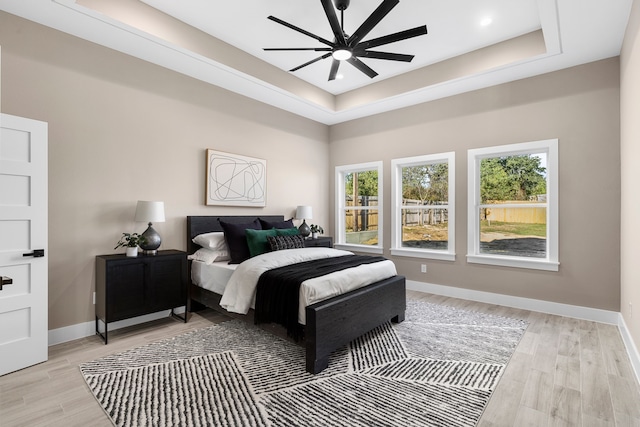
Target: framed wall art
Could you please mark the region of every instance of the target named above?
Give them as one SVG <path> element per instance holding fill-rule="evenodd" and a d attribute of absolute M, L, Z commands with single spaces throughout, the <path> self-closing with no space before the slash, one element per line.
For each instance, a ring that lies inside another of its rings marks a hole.
<path fill-rule="evenodd" d="M 261 207 L 266 206 L 266 160 L 207 149 L 206 190 L 206 205 L 228 206 Z"/>

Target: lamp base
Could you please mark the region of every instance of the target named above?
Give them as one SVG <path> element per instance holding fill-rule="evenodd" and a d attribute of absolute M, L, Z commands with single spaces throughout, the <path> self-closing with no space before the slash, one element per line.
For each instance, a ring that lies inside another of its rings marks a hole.
<path fill-rule="evenodd" d="M 301 235 L 305 238 L 307 238 L 308 237 L 310 233 L 310 229 L 309 225 L 307 225 L 305 220 L 303 218 L 303 223 L 299 226 L 299 230 L 300 234 Z"/>
<path fill-rule="evenodd" d="M 161 238 L 157 231 L 152 227 L 152 223 L 148 223 L 148 228 L 141 236 L 145 239 L 139 246 L 142 250 L 144 255 L 157 255 L 157 250 L 161 244 Z"/>

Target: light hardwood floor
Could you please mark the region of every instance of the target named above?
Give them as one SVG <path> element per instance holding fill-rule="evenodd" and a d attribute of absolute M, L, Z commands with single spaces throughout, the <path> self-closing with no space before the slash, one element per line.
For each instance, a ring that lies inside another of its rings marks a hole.
<path fill-rule="evenodd" d="M 511 360 L 478 425 L 482 427 L 511 426 L 640 426 L 640 389 L 618 330 L 615 326 L 415 292 L 408 292 L 410 298 L 492 314 L 527 320 L 529 325 Z M 111 332 L 109 344 L 105 346 L 100 338 L 94 336 L 50 347 L 48 362 L 0 377 L 0 427 L 25 426 L 111 426 L 110 422 L 87 388 L 78 368 L 80 363 L 223 321 L 229 318 L 210 310 L 193 314 L 188 324 L 168 318 Z"/>

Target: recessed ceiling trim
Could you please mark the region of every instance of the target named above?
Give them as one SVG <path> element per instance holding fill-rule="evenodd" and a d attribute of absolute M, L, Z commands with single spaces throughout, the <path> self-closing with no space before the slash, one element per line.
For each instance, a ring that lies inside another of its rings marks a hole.
<path fill-rule="evenodd" d="M 559 21 L 559 14 L 557 2 L 556 0 L 538 0 L 539 14 L 548 55 L 562 54 L 562 49 Z"/>
<path fill-rule="evenodd" d="M 68 25 L 63 28 L 55 28 L 93 42 L 116 50 L 197 79 L 311 119 L 323 123 L 333 120 L 335 112 L 252 76 L 227 66 L 217 61 L 167 42 L 160 38 L 85 7 L 79 5 L 73 0 L 50 0 L 73 13 L 64 14 L 65 21 L 78 21 L 78 15 L 94 20 L 93 24 L 88 25 L 92 31 L 71 31 Z M 54 27 L 47 22 L 37 21 L 45 25 Z"/>
<path fill-rule="evenodd" d="M 567 0 L 538 0 L 547 53 L 543 55 L 504 66 L 432 85 L 399 95 L 395 95 L 366 104 L 338 111 L 328 108 L 199 54 L 175 45 L 78 4 L 72 0 L 32 0 L 28 1 L 0 0 L 0 9 L 7 12 L 144 60 L 321 123 L 330 125 L 385 112 L 466 92 L 618 55 L 625 29 L 620 23 L 628 21 L 632 0 L 620 0 L 603 5 L 601 0 L 584 0 L 578 5 Z M 601 21 L 603 9 L 612 14 L 605 21 L 608 31 L 591 34 L 591 29 Z M 579 43 L 597 35 L 600 42 L 598 50 L 594 49 L 592 44 Z M 576 7 L 586 10 L 600 10 L 600 14 L 574 14 Z M 562 49 L 568 39 L 571 47 L 568 52 Z"/>

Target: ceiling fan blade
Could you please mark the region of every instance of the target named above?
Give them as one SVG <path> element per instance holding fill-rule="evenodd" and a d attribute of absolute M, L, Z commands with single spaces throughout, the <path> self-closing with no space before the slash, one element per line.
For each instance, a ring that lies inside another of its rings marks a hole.
<path fill-rule="evenodd" d="M 358 44 L 357 47 L 358 50 L 371 48 L 395 42 L 419 36 L 427 34 L 427 29 L 426 25 L 425 25 L 411 29 L 402 31 L 377 38 L 365 41 Z"/>
<path fill-rule="evenodd" d="M 386 15 L 399 3 L 399 0 L 384 0 L 378 7 L 349 38 L 346 43 L 352 47 L 356 46 Z"/>
<path fill-rule="evenodd" d="M 331 0 L 321 0 L 322 5 L 337 42 L 340 45 L 345 46 L 346 42 L 343 32 Z"/>
<path fill-rule="evenodd" d="M 305 63 L 301 65 L 289 70 L 291 72 L 297 71 L 298 70 L 302 68 L 312 64 L 316 62 L 331 56 L 331 52 L 328 53 L 323 55 Z"/>
<path fill-rule="evenodd" d="M 355 57 L 351 57 L 351 58 L 346 61 L 348 62 L 362 72 L 371 78 L 375 77 L 379 74 L 365 64 Z"/>
<path fill-rule="evenodd" d="M 340 61 L 335 59 L 333 59 L 332 63 L 328 80 L 329 81 L 335 80 L 337 74 L 338 68 L 339 70 Z"/>
<path fill-rule="evenodd" d="M 264 51 L 312 51 L 325 52 L 329 52 L 333 50 L 332 48 L 263 48 Z"/>
<path fill-rule="evenodd" d="M 273 16 L 268 16 L 268 19 L 287 27 L 308 36 L 317 40 L 324 44 L 332 47 L 336 47 L 336 44 L 316 35 L 287 22 Z"/>
<path fill-rule="evenodd" d="M 370 58 L 377 59 L 391 60 L 396 61 L 407 62 L 411 62 L 415 55 L 400 54 L 396 53 L 383 52 L 375 51 L 354 51 L 354 56 Z"/>

